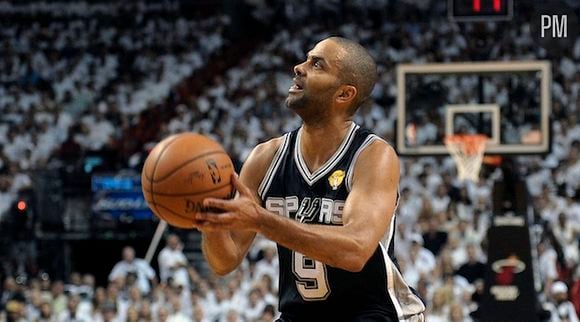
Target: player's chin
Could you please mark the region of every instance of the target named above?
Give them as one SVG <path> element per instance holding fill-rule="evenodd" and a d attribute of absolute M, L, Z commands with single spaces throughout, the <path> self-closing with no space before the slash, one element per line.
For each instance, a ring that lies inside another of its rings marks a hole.
<path fill-rule="evenodd" d="M 298 93 L 289 93 L 285 101 L 285 105 L 289 108 L 294 110 L 303 107 L 305 102 L 304 98 L 302 95 L 298 95 Z"/>

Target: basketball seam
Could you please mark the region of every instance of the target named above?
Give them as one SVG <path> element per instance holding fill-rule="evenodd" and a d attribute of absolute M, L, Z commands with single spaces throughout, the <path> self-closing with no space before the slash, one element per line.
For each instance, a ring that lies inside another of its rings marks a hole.
<path fill-rule="evenodd" d="M 154 191 L 154 187 L 153 186 L 154 182 L 153 178 L 155 177 L 155 173 L 159 162 L 163 154 L 171 144 L 179 138 L 180 137 L 175 137 L 175 138 L 168 142 L 166 146 L 162 149 L 158 157 L 155 161 L 155 163 L 153 169 L 151 178 L 149 179 L 150 183 L 151 190 L 152 192 L 150 193 L 151 197 L 152 203 L 154 206 L 157 213 L 160 213 L 158 209 L 157 204 L 155 201 L 155 197 L 153 191 Z"/>
<path fill-rule="evenodd" d="M 187 160 L 180 164 L 174 167 L 174 169 L 164 176 L 160 178 L 153 180 L 155 171 L 153 173 L 153 178 L 151 178 L 151 182 L 157 182 L 155 183 L 162 181 L 166 179 L 182 168 L 182 167 L 203 157 L 214 154 L 228 154 L 224 151 L 216 150 L 197 155 L 197 156 L 191 159 Z M 161 153 L 158 159 L 158 161 L 161 157 Z M 162 153 L 165 152 L 165 148 L 162 152 Z"/>
<path fill-rule="evenodd" d="M 211 189 L 199 192 L 193 193 L 174 193 L 176 194 L 170 193 L 163 193 L 157 192 L 152 189 L 152 190 L 143 189 L 144 191 L 158 195 L 163 196 L 192 196 L 196 195 L 215 191 L 231 185 L 231 182 L 229 182 L 225 184 Z"/>

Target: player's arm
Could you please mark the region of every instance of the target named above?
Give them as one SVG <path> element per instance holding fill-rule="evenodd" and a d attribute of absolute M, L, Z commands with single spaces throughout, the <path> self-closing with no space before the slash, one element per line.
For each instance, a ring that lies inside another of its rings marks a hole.
<path fill-rule="evenodd" d="M 258 232 L 286 247 L 329 265 L 350 271 L 360 271 L 372 255 L 389 226 L 396 207 L 399 177 L 399 162 L 395 152 L 386 142 L 376 140 L 361 153 L 355 166 L 351 191 L 346 201 L 343 214 L 343 226 L 308 225 L 271 213 L 242 195 L 250 193 L 244 185 L 237 181 L 238 189 L 242 197 L 232 201 L 205 199 L 206 205 L 223 209 L 228 212 L 217 215 L 199 213 L 199 219 L 208 219 L 202 229 L 209 230 L 236 229 L 244 229 Z"/>
<path fill-rule="evenodd" d="M 255 231 L 240 230 L 202 231 L 202 249 L 207 261 L 214 272 L 219 275 L 224 275 L 236 269 L 244 259 L 255 237 Z M 259 145 L 253 150 L 245 162 L 238 179 L 241 182 L 248 188 L 250 196 L 256 203 L 259 203 L 258 188 L 276 151 L 282 142 L 281 138 L 277 138 Z"/>

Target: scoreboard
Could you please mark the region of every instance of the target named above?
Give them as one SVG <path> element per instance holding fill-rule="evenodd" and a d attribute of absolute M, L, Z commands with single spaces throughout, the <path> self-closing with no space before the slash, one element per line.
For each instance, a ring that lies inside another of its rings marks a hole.
<path fill-rule="evenodd" d="M 513 0 L 448 0 L 448 16 L 453 21 L 487 21 L 510 20 L 513 15 Z"/>

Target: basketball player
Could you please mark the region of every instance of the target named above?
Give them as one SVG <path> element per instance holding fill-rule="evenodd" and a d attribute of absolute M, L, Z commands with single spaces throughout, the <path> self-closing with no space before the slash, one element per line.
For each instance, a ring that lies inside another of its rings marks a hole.
<path fill-rule="evenodd" d="M 331 37 L 320 42 L 308 53 L 306 61 L 294 67 L 295 76 L 286 101 L 287 106 L 299 115 L 303 121 L 301 128 L 257 146 L 246 161 L 239 177 L 232 179 L 239 194 L 235 200 L 205 199 L 204 206 L 222 209 L 223 213 L 199 213 L 196 218 L 196 225 L 203 233 L 203 251 L 212 269 L 218 274 L 226 274 L 237 268 L 244 258 L 256 234 L 260 233 L 278 244 L 280 271 L 279 291 L 281 318 L 277 321 L 423 321 L 424 304 L 404 281 L 393 256 L 394 215 L 398 201 L 399 161 L 394 149 L 380 138 L 355 124 L 352 119 L 359 106 L 368 100 L 377 78 L 376 63 L 362 46 L 345 38 Z"/>

